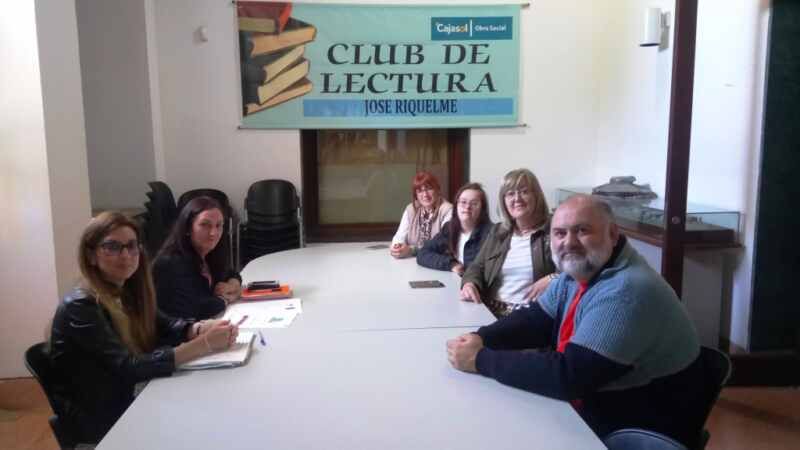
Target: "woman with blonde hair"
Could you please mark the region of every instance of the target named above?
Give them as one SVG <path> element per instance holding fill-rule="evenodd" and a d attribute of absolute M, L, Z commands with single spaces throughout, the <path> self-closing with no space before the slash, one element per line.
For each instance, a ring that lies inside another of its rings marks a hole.
<path fill-rule="evenodd" d="M 153 284 L 146 255 L 142 248 L 141 233 L 136 224 L 120 213 L 105 212 L 92 219 L 83 233 L 77 251 L 82 278 L 78 286 L 64 297 L 55 314 L 52 325 L 50 344 L 50 357 L 56 376 L 53 384 L 57 399 L 57 413 L 80 443 L 96 443 L 101 439 L 132 402 L 138 387 L 151 378 L 173 374 L 177 366 L 203 355 L 228 348 L 236 339 L 238 328 L 227 321 L 194 322 L 167 317 L 157 310 Z"/>
<path fill-rule="evenodd" d="M 477 256 L 463 276 L 461 294 L 462 300 L 485 303 L 496 316 L 504 316 L 536 299 L 554 277 L 555 267 L 552 261 L 549 240 L 549 209 L 538 180 L 533 173 L 526 169 L 517 169 L 505 174 L 499 193 L 499 205 L 502 221 L 490 230 Z"/>
<path fill-rule="evenodd" d="M 404 210 L 397 232 L 393 238 L 390 253 L 394 258 L 404 258 L 416 255 L 419 248 L 439 232 L 446 222 L 450 221 L 453 205 L 442 197 L 440 183 L 430 172 L 422 171 L 416 174 L 412 183 L 412 201 Z"/>

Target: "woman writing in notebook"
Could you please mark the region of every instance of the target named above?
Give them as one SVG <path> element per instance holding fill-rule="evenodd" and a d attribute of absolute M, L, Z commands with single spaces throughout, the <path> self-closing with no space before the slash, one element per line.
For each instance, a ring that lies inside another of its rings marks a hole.
<path fill-rule="evenodd" d="M 241 294 L 241 277 L 230 267 L 228 242 L 224 225 L 226 219 L 221 206 L 217 201 L 209 197 L 201 196 L 191 200 L 182 208 L 170 233 L 158 254 L 153 266 L 153 271 L 159 308 L 169 315 L 186 319 L 205 319 L 214 317 L 223 312 L 228 304 L 239 299 Z"/>
<path fill-rule="evenodd" d="M 503 222 L 492 226 L 475 260 L 465 272 L 462 281 L 461 299 L 480 303 L 482 300 L 496 316 L 504 316 L 517 308 L 524 307 L 546 289 L 554 275 L 555 267 L 551 257 L 549 238 L 549 223 L 547 203 L 537 178 L 528 169 L 518 169 L 507 173 L 503 179 L 499 194 L 499 207 Z"/>
<path fill-rule="evenodd" d="M 452 271 L 462 276 L 465 269 L 473 261 L 479 250 L 482 242 L 492 225 L 489 217 L 487 200 L 485 192 L 479 183 L 469 183 L 460 188 L 455 197 L 456 206 L 453 210 L 451 219 L 434 238 L 426 242 L 417 254 L 417 263 L 422 266 L 438 270 Z"/>
<path fill-rule="evenodd" d="M 441 190 L 438 180 L 428 172 L 423 171 L 416 174 L 412 184 L 412 201 L 404 210 L 397 232 L 393 238 L 390 253 L 394 258 L 404 258 L 415 255 L 420 247 L 438 233 L 446 222 L 450 219 L 453 206 L 441 197 Z"/>
<path fill-rule="evenodd" d="M 117 212 L 105 212 L 93 219 L 84 231 L 79 244 L 78 255 L 82 279 L 78 286 L 63 299 L 53 318 L 50 343 L 50 358 L 56 375 L 51 382 L 56 396 L 56 413 L 79 442 L 94 443 L 99 441 L 133 401 L 138 386 L 151 378 L 170 375 L 179 365 L 201 356 L 228 348 L 236 339 L 238 328 L 227 321 L 192 322 L 168 317 L 157 310 L 153 286 L 146 255 L 142 251 L 140 230 L 131 220 Z"/>

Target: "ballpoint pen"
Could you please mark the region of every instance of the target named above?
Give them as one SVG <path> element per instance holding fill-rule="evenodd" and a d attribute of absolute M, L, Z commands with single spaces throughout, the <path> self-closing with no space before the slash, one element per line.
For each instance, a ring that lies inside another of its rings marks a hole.
<path fill-rule="evenodd" d="M 241 318 L 236 324 L 237 327 L 242 325 L 248 317 L 248 315 L 245 315 L 241 317 Z"/>
<path fill-rule="evenodd" d="M 266 341 L 263 335 L 259 329 L 258 332 L 258 333 L 261 345 L 264 346 L 266 346 Z"/>

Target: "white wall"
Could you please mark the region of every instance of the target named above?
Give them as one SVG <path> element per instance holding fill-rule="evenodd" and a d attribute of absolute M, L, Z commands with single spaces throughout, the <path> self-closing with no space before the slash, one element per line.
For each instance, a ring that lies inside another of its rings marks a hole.
<path fill-rule="evenodd" d="M 721 333 L 739 346 L 747 347 L 750 304 L 753 231 L 762 121 L 762 110 L 769 4 L 769 0 L 706 0 L 699 2 L 690 167 L 688 198 L 690 202 L 741 211 L 743 215 L 742 250 L 728 251 L 721 323 Z M 670 46 L 665 49 L 636 47 L 642 26 L 644 6 L 637 0 L 618 0 L 604 3 L 606 15 L 597 13 L 595 52 L 597 147 L 597 164 L 593 184 L 604 182 L 612 175 L 636 175 L 639 182 L 649 182 L 654 191 L 664 197 L 670 92 L 674 27 L 670 27 Z M 674 1 L 659 0 L 646 3 L 672 12 L 674 22 Z"/>
<path fill-rule="evenodd" d="M 760 162 L 763 109 L 770 0 L 705 0 L 699 3 L 690 167 L 688 196 L 691 201 L 723 207 L 742 212 L 742 250 L 730 253 L 728 265 L 732 275 L 723 297 L 722 334 L 729 336 L 731 341 L 742 347 L 748 347 L 751 300 L 752 263 L 759 166 Z"/>
<path fill-rule="evenodd" d="M 537 1 L 521 11 L 521 45 L 522 65 L 521 120 L 526 125 L 520 128 L 490 129 L 475 129 L 471 131 L 470 179 L 482 182 L 490 198 L 492 217 L 498 220 L 496 195 L 503 175 L 514 168 L 527 167 L 537 175 L 550 205 L 554 207 L 556 187 L 582 185 L 590 182 L 586 177 L 593 177 L 596 161 L 595 122 L 594 117 L 595 101 L 593 49 L 595 9 L 592 3 L 579 0 L 557 1 Z"/>
<path fill-rule="evenodd" d="M 155 3 L 154 14 L 158 78 L 156 87 L 161 93 L 161 124 L 165 177 L 177 195 L 192 188 L 213 187 L 226 191 L 239 209 L 250 183 L 272 177 L 288 179 L 300 187 L 300 140 L 298 131 L 237 130 L 240 114 L 236 43 L 232 6 L 224 2 L 182 0 Z M 525 166 L 537 172 L 549 197 L 556 187 L 580 182 L 593 168 L 594 132 L 592 102 L 592 49 L 592 10 L 582 0 L 540 2 L 522 10 L 524 97 L 521 103 L 522 119 L 528 126 L 514 129 L 474 129 L 471 134 L 471 179 L 482 181 L 490 192 L 495 191 L 502 175 L 510 169 Z M 200 25 L 208 28 L 209 42 L 200 42 L 195 35 Z M 504 149 L 506 159 L 496 159 L 496 149 Z M 543 64 L 539 62 L 558 60 L 560 64 Z"/>
<path fill-rule="evenodd" d="M 2 224 L 0 228 L 0 284 L 3 288 L 3 297 L 0 301 L 0 378 L 28 376 L 23 364 L 23 353 L 28 346 L 45 338 L 47 326 L 57 304 L 60 283 L 66 284 L 74 263 L 68 257 L 74 247 L 75 219 L 89 211 L 86 183 L 85 149 L 83 139 L 77 54 L 77 29 L 73 2 L 9 2 L 0 18 L 0 57 L 11 70 L 0 70 L 0 149 L 0 195 L 4 200 Z"/>
<path fill-rule="evenodd" d="M 149 93 L 149 73 L 145 29 L 145 9 L 142 0 L 76 0 L 79 30 L 81 69 L 82 75 L 90 184 L 93 208 L 113 208 L 141 207 L 146 199 L 147 182 L 156 179 L 151 99 Z"/>
<path fill-rule="evenodd" d="M 241 208 L 248 186 L 258 180 L 270 178 L 285 178 L 300 188 L 300 140 L 298 131 L 238 130 L 241 114 L 237 48 L 233 6 L 230 2 L 216 1 L 176 0 L 167 2 L 155 2 L 154 15 L 156 48 L 152 53 L 157 60 L 163 143 L 164 176 L 177 198 L 181 193 L 194 188 L 217 188 L 227 193 L 235 207 Z M 207 26 L 209 42 L 201 42 L 195 34 L 200 26 Z"/>
<path fill-rule="evenodd" d="M 592 177 L 583 186 L 606 183 L 612 175 L 635 175 L 638 183 L 649 183 L 654 191 L 663 197 L 666 175 L 666 155 L 669 116 L 674 26 L 669 28 L 668 47 L 640 47 L 645 6 L 659 7 L 674 13 L 674 1 L 663 0 L 643 2 L 639 0 L 617 0 L 612 2 L 604 2 L 602 11 L 597 10 L 592 26 L 595 38 L 592 54 L 595 70 L 592 76 L 596 83 L 593 93 L 597 106 L 595 113 L 596 137 L 596 166 Z"/>
<path fill-rule="evenodd" d="M 664 185 L 673 42 L 671 26 L 668 46 L 663 49 L 638 47 L 645 6 L 659 6 L 672 12 L 673 0 L 616 0 L 599 3 L 576 0 L 539 0 L 522 9 L 522 83 L 521 118 L 528 126 L 514 129 L 472 129 L 470 179 L 483 182 L 490 193 L 496 192 L 500 177 L 508 170 L 523 166 L 536 172 L 552 204 L 556 187 L 601 184 L 613 175 L 633 174 L 663 196 Z M 158 175 L 172 186 L 176 196 L 190 188 L 215 187 L 226 191 L 239 209 L 248 186 L 258 179 L 281 177 L 300 185 L 299 133 L 295 131 L 238 130 L 240 112 L 235 29 L 231 3 L 218 1 L 176 0 L 165 2 L 138 0 L 123 8 L 136 9 L 133 22 L 140 25 L 138 10 L 144 10 L 144 28 L 127 27 L 137 55 L 143 52 L 148 55 L 147 74 L 136 75 L 148 83 L 144 91 L 129 89 L 116 96 L 116 104 L 125 103 L 137 96 L 153 99 L 154 111 L 149 117 L 150 143 L 140 144 L 147 136 L 123 136 L 111 155 L 134 152 L 143 147 L 155 150 L 152 163 Z M 728 288 L 723 330 L 731 330 L 731 337 L 738 345 L 746 345 L 749 312 L 750 254 L 760 122 L 768 0 L 706 1 L 700 5 L 689 200 L 744 211 L 745 217 L 744 251 L 730 262 L 734 275 Z M 128 191 L 118 199 L 141 196 L 142 188 L 114 181 L 106 187 L 121 186 Z M 209 42 L 197 39 L 197 28 L 207 27 Z"/>

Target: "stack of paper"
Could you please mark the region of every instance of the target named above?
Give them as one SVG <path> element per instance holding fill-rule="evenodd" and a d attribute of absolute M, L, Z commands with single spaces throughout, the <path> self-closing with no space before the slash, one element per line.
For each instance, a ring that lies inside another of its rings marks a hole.
<path fill-rule="evenodd" d="M 268 303 L 261 303 L 254 307 L 248 307 L 242 304 L 234 305 L 228 310 L 223 318 L 231 321 L 231 323 L 238 324 L 240 329 L 286 328 L 293 322 L 298 315 L 302 313 L 302 303 L 300 298 L 293 298 L 292 299 L 272 301 Z"/>

